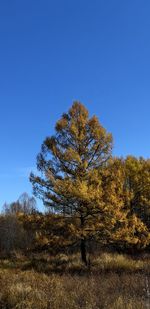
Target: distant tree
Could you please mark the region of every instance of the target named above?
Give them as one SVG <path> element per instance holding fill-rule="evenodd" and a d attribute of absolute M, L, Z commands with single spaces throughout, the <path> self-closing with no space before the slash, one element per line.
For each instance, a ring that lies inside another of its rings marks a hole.
<path fill-rule="evenodd" d="M 26 215 L 27 216 L 37 213 L 36 201 L 34 197 L 29 197 L 27 193 L 23 193 L 19 198 L 18 200 L 9 204 L 5 203 L 3 207 L 3 213 L 0 217 L 0 246 L 1 250 L 7 252 L 5 253 L 10 253 L 12 250 L 23 249 L 27 248 L 27 246 L 29 247 L 34 237 L 34 233 L 29 229 L 24 229 L 22 220 L 20 220 L 20 216 Z"/>
<path fill-rule="evenodd" d="M 35 198 L 32 196 L 31 198 L 27 193 L 23 193 L 19 198 L 18 201 L 21 206 L 23 213 L 29 214 L 34 213 L 37 211 L 37 207 Z"/>
<path fill-rule="evenodd" d="M 124 162 L 125 168 L 125 194 L 126 198 L 125 203 L 127 208 L 130 209 L 131 213 L 136 214 L 149 229 L 150 231 L 150 161 L 149 159 L 145 159 L 141 157 L 140 158 L 136 158 L 132 156 L 128 156 L 125 160 Z"/>
<path fill-rule="evenodd" d="M 9 204 L 5 203 L 3 207 L 4 213 L 9 214 L 16 214 L 21 212 L 22 213 L 29 214 L 33 213 L 37 211 L 36 201 L 34 197 L 29 197 L 27 193 L 23 193 L 19 198 L 18 200 Z"/>
<path fill-rule="evenodd" d="M 6 214 L 0 216 L 0 250 L 5 252 L 7 254 L 11 253 L 14 250 L 22 249 L 26 248 L 27 244 L 27 236 L 22 224 L 18 219 L 16 215 L 12 214 Z"/>

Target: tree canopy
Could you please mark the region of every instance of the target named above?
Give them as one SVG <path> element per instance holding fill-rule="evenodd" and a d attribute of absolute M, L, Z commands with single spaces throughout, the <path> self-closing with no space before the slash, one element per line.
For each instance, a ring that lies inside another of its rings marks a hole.
<path fill-rule="evenodd" d="M 138 207 L 144 207 L 147 209 L 149 203 L 149 163 L 145 164 L 132 158 L 122 159 L 112 158 L 112 149 L 113 143 L 111 134 L 107 132 L 101 124 L 96 116 L 90 118 L 87 109 L 79 102 L 74 102 L 68 113 L 64 113 L 61 118 L 56 124 L 55 129 L 55 134 L 46 138 L 42 144 L 41 151 L 37 158 L 37 167 L 40 175 L 31 174 L 30 179 L 33 185 L 34 193 L 42 199 L 44 204 L 55 214 L 59 215 L 60 219 L 72 219 L 69 224 L 69 228 L 74 239 L 80 242 L 81 256 L 83 261 L 87 264 L 86 244 L 88 239 L 97 239 L 103 242 L 121 239 L 123 242 L 136 243 L 141 239 L 137 236 L 140 232 L 148 243 L 149 236 L 147 228 L 138 215 Z M 137 207 L 137 198 L 140 194 L 140 202 Z M 134 205 L 132 204 L 136 204 L 136 210 Z"/>

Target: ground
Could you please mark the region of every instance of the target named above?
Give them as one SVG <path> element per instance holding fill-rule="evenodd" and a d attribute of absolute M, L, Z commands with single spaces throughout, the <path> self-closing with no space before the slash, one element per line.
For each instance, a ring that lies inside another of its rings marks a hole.
<path fill-rule="evenodd" d="M 134 258 L 121 254 L 103 253 L 92 257 L 92 261 L 90 267 L 86 267 L 80 262 L 80 258 L 79 254 L 71 255 L 60 254 L 54 257 L 42 253 L 37 255 L 36 254 L 29 257 L 17 254 L 9 259 L 4 258 L 0 260 L 0 309 L 7 309 L 77 309 L 81 308 L 88 309 L 100 309 L 104 308 L 113 309 L 123 309 L 127 308 L 132 309 L 141 309 L 150 308 L 150 256 L 146 254 L 142 256 Z"/>

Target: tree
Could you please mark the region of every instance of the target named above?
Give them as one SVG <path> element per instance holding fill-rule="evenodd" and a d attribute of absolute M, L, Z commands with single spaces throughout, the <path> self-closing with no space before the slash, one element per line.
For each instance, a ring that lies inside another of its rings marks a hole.
<path fill-rule="evenodd" d="M 11 213 L 3 215 L 0 215 L 0 250 L 3 251 L 8 254 L 12 252 L 10 251 L 21 249 L 25 249 L 27 246 L 28 241 L 26 232 L 24 231 L 22 223 L 18 220 L 17 216 Z"/>
<path fill-rule="evenodd" d="M 138 158 L 136 158 L 132 156 L 128 156 L 125 161 L 125 181 L 126 203 L 126 207 L 130 209 L 130 211 L 138 216 L 146 226 L 150 229 L 150 160 L 143 159 L 142 157 Z"/>
<path fill-rule="evenodd" d="M 112 239 L 116 244 L 118 248 L 125 249 L 127 248 L 134 251 L 145 248 L 150 244 L 150 234 L 148 228 L 148 209 L 150 200 L 149 197 L 149 184 L 150 176 L 149 171 L 148 162 L 143 159 L 137 159 L 130 156 L 125 159 L 121 158 L 113 158 L 107 168 L 107 177 L 103 182 L 105 185 L 104 191 L 105 193 L 104 199 L 107 205 L 112 204 L 114 213 L 113 214 L 113 220 L 115 217 L 117 223 L 114 230 L 112 234 Z"/>
<path fill-rule="evenodd" d="M 42 145 L 40 153 L 37 158 L 37 167 L 42 176 L 31 174 L 30 179 L 33 185 L 35 194 L 42 198 L 43 202 L 46 206 L 50 207 L 51 211 L 60 214 L 65 217 L 70 217 L 74 220 L 72 224 L 72 231 L 80 241 L 80 245 L 82 261 L 87 265 L 86 246 L 86 241 L 88 238 L 98 234 L 105 235 L 108 230 L 108 226 L 113 227 L 116 221 L 114 213 L 114 207 L 113 202 L 107 204 L 104 198 L 103 186 L 102 185 L 106 167 L 111 157 L 112 145 L 112 135 L 106 132 L 106 131 L 99 122 L 96 116 L 89 118 L 88 110 L 80 103 L 75 101 L 68 113 L 63 114 L 61 118 L 56 124 L 55 128 L 56 132 L 54 136 L 46 138 Z M 121 209 L 120 203 L 116 203 L 117 210 Z M 116 197 L 115 189 L 114 193 Z"/>
<path fill-rule="evenodd" d="M 35 198 L 33 197 L 29 197 L 27 193 L 23 193 L 19 198 L 18 200 L 9 204 L 5 203 L 3 207 L 3 215 L 0 216 L 0 249 L 6 252 L 6 253 L 10 253 L 12 250 L 19 249 L 23 249 L 27 248 L 27 244 L 28 244 L 28 248 L 31 241 L 33 239 L 33 235 L 23 228 L 23 223 L 20 219 L 20 215 L 28 215 L 37 213 L 36 202 Z"/>
<path fill-rule="evenodd" d="M 60 120 L 56 123 L 55 130 L 55 135 L 46 138 L 42 145 L 41 150 L 37 158 L 37 168 L 41 174 L 37 176 L 31 173 L 30 179 L 33 185 L 34 194 L 42 198 L 43 202 L 56 217 L 52 224 L 53 218 L 50 219 L 51 231 L 45 234 L 44 239 L 47 239 L 48 233 L 51 237 L 51 241 L 63 244 L 80 243 L 80 248 L 82 261 L 87 265 L 87 245 L 89 240 L 94 239 L 100 241 L 105 244 L 108 242 L 116 242 L 125 245 L 134 245 L 139 248 L 147 246 L 150 241 L 150 236 L 147 226 L 145 226 L 137 212 L 139 206 L 149 210 L 149 192 L 148 187 L 149 181 L 149 161 L 145 164 L 141 159 L 139 163 L 136 160 L 127 158 L 126 160 L 111 157 L 112 148 L 112 136 L 102 126 L 95 115 L 90 119 L 87 109 L 80 102 L 75 102 L 72 106 L 68 113 L 63 114 Z M 64 232 L 64 238 L 67 234 L 68 241 L 64 242 L 61 233 L 61 228 Z M 140 192 L 140 199 L 136 200 Z M 134 168 L 138 165 L 138 169 Z"/>
<path fill-rule="evenodd" d="M 26 192 L 22 194 L 17 201 L 15 201 L 9 204 L 5 203 L 3 207 L 5 215 L 6 214 L 15 214 L 20 213 L 29 214 L 33 213 L 37 211 L 36 201 L 34 197 L 30 197 Z"/>

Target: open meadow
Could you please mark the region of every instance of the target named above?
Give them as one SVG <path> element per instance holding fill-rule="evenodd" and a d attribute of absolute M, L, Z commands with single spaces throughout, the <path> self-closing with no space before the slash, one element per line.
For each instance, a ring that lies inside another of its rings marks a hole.
<path fill-rule="evenodd" d="M 16 254 L 9 259 L 1 258 L 0 265 L 0 309 L 62 309 L 60 308 L 72 309 L 84 308 L 85 309 L 100 309 L 104 308 L 113 309 L 141 309 L 150 308 L 150 257 L 146 254 L 140 257 L 132 258 L 126 255 L 107 253 L 103 253 L 92 258 L 91 266 L 87 267 L 80 262 L 80 258 L 78 254 L 68 256 L 64 254 L 60 254 L 54 257 L 42 254 L 35 255 L 31 258 Z"/>

